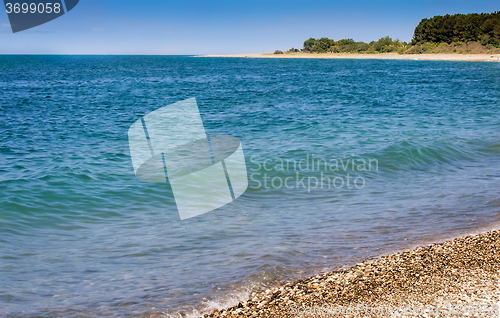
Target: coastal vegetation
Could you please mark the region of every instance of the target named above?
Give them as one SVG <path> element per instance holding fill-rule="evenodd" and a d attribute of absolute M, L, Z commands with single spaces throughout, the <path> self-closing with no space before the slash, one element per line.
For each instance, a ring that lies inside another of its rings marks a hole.
<path fill-rule="evenodd" d="M 304 42 L 302 52 L 317 53 L 384 53 L 397 51 L 401 49 L 406 49 L 409 43 L 391 39 L 388 35 L 376 41 L 373 41 L 369 43 L 355 41 L 352 39 L 341 39 L 337 41 L 325 37 L 318 39 L 310 38 Z M 296 49 L 290 49 L 293 50 L 296 52 Z"/>
<path fill-rule="evenodd" d="M 461 14 L 438 16 L 428 19 L 422 19 L 415 29 L 412 41 L 412 45 L 422 45 L 426 43 L 443 43 L 450 44 L 458 42 L 476 42 L 485 46 L 490 44 L 496 47 L 500 47 L 500 11 L 489 14 L 488 13 L 474 14 Z"/>
<path fill-rule="evenodd" d="M 483 13 L 461 14 L 438 16 L 429 19 L 423 18 L 415 29 L 413 37 L 410 43 L 386 36 L 374 41 L 367 43 L 350 39 L 341 39 L 336 41 L 327 37 L 323 37 L 318 39 L 310 38 L 303 42 L 303 49 L 292 48 L 285 52 L 276 50 L 274 54 L 293 54 L 298 52 L 309 53 L 390 53 L 407 54 L 442 53 L 473 54 L 477 53 L 490 54 L 500 54 L 500 11 L 491 13 Z"/>

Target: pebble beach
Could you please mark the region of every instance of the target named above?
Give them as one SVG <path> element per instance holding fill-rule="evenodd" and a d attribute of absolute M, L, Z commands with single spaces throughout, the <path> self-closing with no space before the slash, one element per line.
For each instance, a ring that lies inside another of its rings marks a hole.
<path fill-rule="evenodd" d="M 500 231 L 496 230 L 481 234 L 468 236 L 413 249 L 366 261 L 348 269 L 322 274 L 282 285 L 255 295 L 250 299 L 231 308 L 216 310 L 203 317 L 374 317 L 498 317 L 498 303 L 500 299 Z"/>

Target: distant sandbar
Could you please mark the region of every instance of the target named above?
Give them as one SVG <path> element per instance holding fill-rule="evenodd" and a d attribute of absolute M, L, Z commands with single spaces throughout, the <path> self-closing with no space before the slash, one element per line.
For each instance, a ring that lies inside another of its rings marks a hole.
<path fill-rule="evenodd" d="M 500 54 L 400 54 L 394 53 L 372 54 L 333 53 L 303 53 L 281 54 L 272 54 L 252 53 L 250 54 L 239 54 L 217 55 L 201 55 L 197 57 L 215 57 L 238 58 L 294 58 L 337 59 L 379 59 L 402 60 L 426 60 L 449 61 L 481 61 L 500 62 Z"/>

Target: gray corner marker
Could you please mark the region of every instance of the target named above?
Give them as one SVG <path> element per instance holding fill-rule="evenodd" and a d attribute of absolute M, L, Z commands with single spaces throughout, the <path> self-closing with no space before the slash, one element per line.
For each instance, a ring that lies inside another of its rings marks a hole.
<path fill-rule="evenodd" d="M 79 0 L 4 0 L 6 10 L 13 33 L 23 31 L 40 25 L 53 20 L 63 15 L 73 9 L 79 2 Z"/>
<path fill-rule="evenodd" d="M 226 135 L 216 135 L 208 136 L 205 131 L 195 97 L 163 107 L 148 114 L 134 123 L 128 131 L 129 147 L 135 174 L 139 180 L 150 182 L 166 182 L 168 177 L 181 219 L 187 219 L 213 210 L 233 201 L 246 191 L 248 184 L 247 170 L 242 145 L 238 138 Z"/>

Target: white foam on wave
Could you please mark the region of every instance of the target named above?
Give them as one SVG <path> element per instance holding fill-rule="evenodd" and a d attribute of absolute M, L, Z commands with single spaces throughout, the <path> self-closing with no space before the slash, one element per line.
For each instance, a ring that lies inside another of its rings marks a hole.
<path fill-rule="evenodd" d="M 200 308 L 194 308 L 189 311 L 176 312 L 171 314 L 163 313 L 162 317 L 169 318 L 196 318 L 203 317 L 203 315 L 211 313 L 215 310 L 220 310 L 229 308 L 235 306 L 240 302 L 244 302 L 248 300 L 251 294 L 252 290 L 252 286 L 248 286 L 248 287 L 233 291 L 229 294 L 217 299 L 213 299 L 207 300 L 202 302 Z"/>

